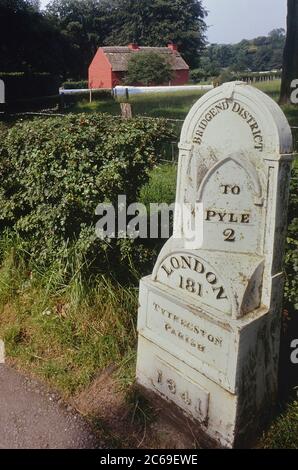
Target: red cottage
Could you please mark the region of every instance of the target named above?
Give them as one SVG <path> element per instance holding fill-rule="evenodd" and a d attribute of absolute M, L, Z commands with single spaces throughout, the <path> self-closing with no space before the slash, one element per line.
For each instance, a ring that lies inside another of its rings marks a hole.
<path fill-rule="evenodd" d="M 170 83 L 171 86 L 178 85 L 185 85 L 189 79 L 189 67 L 184 60 L 178 51 L 176 45 L 170 44 L 166 47 L 140 47 L 134 43 L 127 46 L 103 47 L 98 49 L 89 67 L 89 88 L 95 89 L 100 88 L 112 88 L 121 84 L 127 70 L 128 61 L 131 54 L 141 52 L 156 52 L 163 55 L 166 55 L 172 65 L 174 73 L 174 77 Z M 169 86 L 169 83 L 164 84 Z"/>

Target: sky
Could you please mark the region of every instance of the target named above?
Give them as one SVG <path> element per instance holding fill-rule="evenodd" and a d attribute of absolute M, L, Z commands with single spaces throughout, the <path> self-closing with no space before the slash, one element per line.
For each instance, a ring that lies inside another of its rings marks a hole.
<path fill-rule="evenodd" d="M 203 5 L 209 12 L 206 22 L 209 27 L 207 35 L 209 43 L 235 43 L 245 39 L 251 39 L 259 36 L 266 35 L 273 29 L 286 26 L 287 0 L 203 0 Z M 48 0 L 41 0 L 42 8 L 50 1 Z"/>

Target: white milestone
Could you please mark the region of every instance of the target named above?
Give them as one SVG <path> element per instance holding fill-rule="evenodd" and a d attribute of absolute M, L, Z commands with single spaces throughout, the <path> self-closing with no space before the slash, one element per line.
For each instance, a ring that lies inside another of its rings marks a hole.
<path fill-rule="evenodd" d="M 174 220 L 174 236 L 168 240 L 159 255 L 152 274 L 140 281 L 138 328 L 137 382 L 143 392 L 155 400 L 159 400 L 178 423 L 185 422 L 192 433 L 208 447 L 238 448 L 248 446 L 264 429 L 272 416 L 277 396 L 281 311 L 284 281 L 283 264 L 284 245 L 287 226 L 287 210 L 292 160 L 292 136 L 288 122 L 279 106 L 264 93 L 242 82 L 231 82 L 214 89 L 203 96 L 191 109 L 185 121 L 181 132 L 176 202 L 179 207 L 188 204 L 195 209 L 198 204 L 202 206 L 202 241 L 190 247 L 185 234 L 187 229 L 180 211 L 176 210 Z"/>

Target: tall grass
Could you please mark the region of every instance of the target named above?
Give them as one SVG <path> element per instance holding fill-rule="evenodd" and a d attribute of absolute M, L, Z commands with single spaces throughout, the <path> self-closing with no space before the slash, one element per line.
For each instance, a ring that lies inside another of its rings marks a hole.
<path fill-rule="evenodd" d="M 132 105 L 133 110 L 135 114 L 140 115 L 154 117 L 162 117 L 170 119 L 177 119 L 184 120 L 193 104 L 207 92 L 199 90 L 197 91 L 182 91 L 170 93 L 156 93 L 140 95 L 133 95 L 129 101 Z"/>
<path fill-rule="evenodd" d="M 189 111 L 192 106 L 205 92 L 201 90 L 196 91 L 178 91 L 171 93 L 158 93 L 134 95 L 130 97 L 129 102 L 132 106 L 133 115 L 139 115 L 151 117 L 162 117 L 170 119 L 179 119 L 184 120 Z M 89 103 L 86 101 L 79 102 L 75 106 L 71 108 L 71 112 L 105 112 L 114 115 L 120 115 L 120 102 L 108 100 L 102 100 Z"/>
<path fill-rule="evenodd" d="M 0 246 L 2 262 L 0 272 L 0 336 L 4 339 L 8 356 L 14 360 L 18 366 L 32 371 L 66 393 L 70 394 L 87 385 L 96 373 L 111 364 L 121 364 L 132 357 L 135 349 L 136 331 L 137 294 L 134 288 L 125 288 L 109 278 L 102 276 L 88 280 L 81 278 L 81 260 L 76 260 L 74 254 L 69 254 L 73 264 L 71 280 L 65 281 L 65 273 L 70 267 L 56 263 L 45 271 L 35 269 L 34 264 L 23 250 L 21 241 L 17 236 L 6 233 L 0 241 Z"/>
<path fill-rule="evenodd" d="M 280 100 L 279 99 L 281 82 L 280 78 L 276 80 L 260 82 L 257 82 L 252 85 L 267 94 L 273 99 L 276 101 Z"/>
<path fill-rule="evenodd" d="M 264 436 L 261 442 L 261 447 L 267 449 L 298 449 L 298 401 L 294 401 L 293 403 L 289 405 L 287 409 L 272 425 L 268 431 Z"/>

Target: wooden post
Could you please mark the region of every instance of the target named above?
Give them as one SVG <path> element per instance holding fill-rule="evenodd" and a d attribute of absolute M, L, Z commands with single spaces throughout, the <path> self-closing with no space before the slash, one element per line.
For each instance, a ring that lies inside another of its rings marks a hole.
<path fill-rule="evenodd" d="M 121 111 L 121 115 L 123 119 L 131 119 L 132 117 L 132 108 L 130 103 L 120 103 Z"/>

